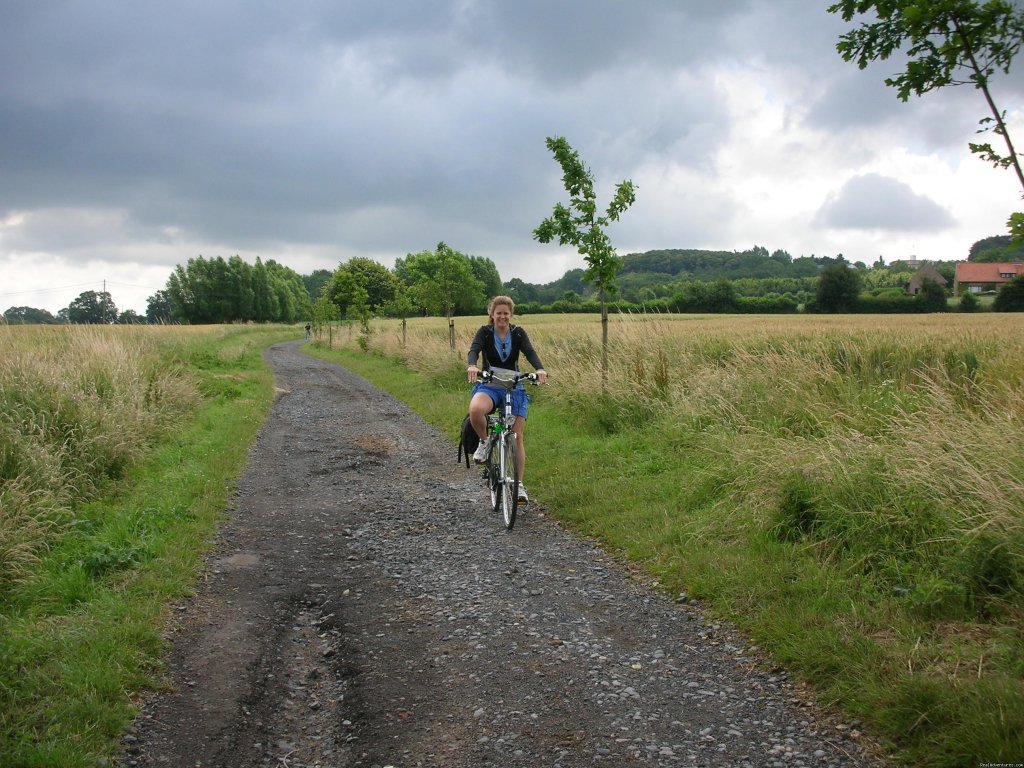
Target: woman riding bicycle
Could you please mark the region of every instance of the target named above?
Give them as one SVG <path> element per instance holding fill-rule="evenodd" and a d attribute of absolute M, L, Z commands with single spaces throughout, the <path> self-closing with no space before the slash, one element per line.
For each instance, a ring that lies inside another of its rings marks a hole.
<path fill-rule="evenodd" d="M 502 387 L 477 382 L 478 372 L 477 361 L 481 352 L 483 356 L 483 370 L 499 369 L 518 370 L 518 359 L 521 352 L 535 369 L 539 383 L 546 383 L 547 376 L 539 357 L 533 347 L 525 330 L 510 323 L 515 308 L 513 300 L 507 296 L 494 296 L 488 307 L 489 323 L 480 327 L 474 337 L 468 353 L 468 382 L 475 383 L 469 407 L 470 421 L 481 442 L 473 457 L 476 463 L 485 463 L 488 451 L 486 423 L 486 415 L 500 406 L 505 392 Z M 516 417 L 513 429 L 517 437 L 516 441 L 519 469 L 519 502 L 528 502 L 527 492 L 521 481 L 525 462 L 523 432 L 527 415 L 529 398 L 521 383 L 512 393 L 512 412 Z"/>

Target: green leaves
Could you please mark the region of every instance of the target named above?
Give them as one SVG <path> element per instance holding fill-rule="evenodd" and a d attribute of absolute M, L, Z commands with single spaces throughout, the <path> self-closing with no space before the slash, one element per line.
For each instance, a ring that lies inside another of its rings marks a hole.
<path fill-rule="evenodd" d="M 907 63 L 904 71 L 885 80 L 886 85 L 896 88 L 899 99 L 906 102 L 911 94 L 920 95 L 945 86 L 970 84 L 982 92 L 991 116 L 981 121 L 982 132 L 991 131 L 1002 137 L 1007 149 L 1007 155 L 997 154 L 988 143 L 970 143 L 971 151 L 997 167 L 1012 167 L 1024 190 L 1024 173 L 1003 119 L 990 90 L 990 78 L 998 70 L 1008 75 L 1012 61 L 1024 43 L 1024 10 L 1009 0 L 928 0 L 842 0 L 829 6 L 829 13 L 839 13 L 845 21 L 852 21 L 856 15 L 874 14 L 875 19 L 841 35 L 836 48 L 845 61 L 856 61 L 861 70 L 875 60 L 886 60 L 896 51 L 906 46 Z"/>
<path fill-rule="evenodd" d="M 560 245 L 574 245 L 589 265 L 583 278 L 595 285 L 602 297 L 616 292 L 615 278 L 623 263 L 604 230 L 635 202 L 635 186 L 629 179 L 620 183 L 604 215 L 599 216 L 592 173 L 564 137 L 548 138 L 545 143 L 562 169 L 564 186 L 570 197 L 569 207 L 556 202 L 551 216 L 545 219 L 533 232 L 533 238 L 545 244 L 557 240 Z"/>
<path fill-rule="evenodd" d="M 425 251 L 418 254 L 412 254 L 396 262 L 396 270 L 409 287 L 410 294 L 414 301 L 432 313 L 452 318 L 458 308 L 478 308 L 486 286 L 475 276 L 469 257 L 440 242 L 435 251 Z"/>
<path fill-rule="evenodd" d="M 1010 231 L 1010 235 L 1013 239 L 1015 244 L 1019 245 L 1024 243 L 1024 212 L 1015 212 L 1010 215 L 1007 224 Z"/>

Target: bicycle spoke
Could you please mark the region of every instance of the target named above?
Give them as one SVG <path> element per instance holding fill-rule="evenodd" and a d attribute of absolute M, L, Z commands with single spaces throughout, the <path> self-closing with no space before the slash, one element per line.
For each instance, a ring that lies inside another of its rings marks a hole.
<path fill-rule="evenodd" d="M 511 530 L 515 522 L 518 506 L 518 457 L 516 449 L 516 435 L 508 432 L 501 444 L 502 464 L 501 502 L 504 522 L 507 529 Z"/>

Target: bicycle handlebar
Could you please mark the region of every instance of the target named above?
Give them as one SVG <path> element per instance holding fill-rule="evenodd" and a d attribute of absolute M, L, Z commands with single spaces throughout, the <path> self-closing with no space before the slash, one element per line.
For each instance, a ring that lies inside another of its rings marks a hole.
<path fill-rule="evenodd" d="M 479 380 L 485 383 L 492 382 L 510 387 L 516 385 L 522 381 L 529 381 L 535 385 L 538 385 L 538 378 L 536 373 L 527 373 L 515 372 L 511 378 L 495 377 L 495 374 L 490 370 L 483 370 L 478 373 Z"/>

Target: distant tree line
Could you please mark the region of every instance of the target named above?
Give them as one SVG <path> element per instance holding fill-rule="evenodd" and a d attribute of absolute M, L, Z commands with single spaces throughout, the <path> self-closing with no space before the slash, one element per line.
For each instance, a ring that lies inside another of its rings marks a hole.
<path fill-rule="evenodd" d="M 583 268 L 575 268 L 548 284 L 532 284 L 515 277 L 503 282 L 492 259 L 461 253 L 442 242 L 435 249 L 406 254 L 390 269 L 370 258 L 354 257 L 332 271 L 324 269 L 302 276 L 271 260 L 250 265 L 237 256 L 226 259 L 197 257 L 175 268 L 164 289 L 149 297 L 145 317 L 130 310 L 119 312 L 109 293 L 87 291 L 56 314 L 26 306 L 8 308 L 2 315 L 6 323 L 146 323 L 297 322 L 308 318 L 319 324 L 336 319 L 365 322 L 372 316 L 406 317 L 429 314 L 449 317 L 484 314 L 489 297 L 504 292 L 517 302 L 517 313 L 601 311 L 593 285 L 585 281 Z M 742 252 L 672 249 L 625 255 L 618 278 L 618 298 L 608 305 L 614 311 L 769 313 L 792 312 L 861 312 L 880 313 L 942 311 L 949 302 L 949 289 L 926 281 L 917 296 L 908 295 L 907 286 L 921 264 L 904 261 L 848 262 L 842 255 L 793 258 L 785 251 L 757 246 Z M 1024 252 L 1005 235 L 981 239 L 970 248 L 968 261 L 1022 261 Z M 926 261 L 952 286 L 956 263 Z M 963 296 L 958 309 L 971 312 L 981 308 L 976 296 Z M 1014 311 L 1015 302 L 1005 299 L 993 305 L 993 310 Z"/>
<path fill-rule="evenodd" d="M 23 306 L 9 308 L 3 314 L 4 321 L 10 325 L 23 324 L 145 324 L 156 320 L 141 316 L 132 309 L 119 312 L 109 292 L 86 291 L 82 293 L 66 307 L 62 309 L 55 315 L 46 310 Z"/>
<path fill-rule="evenodd" d="M 880 297 L 910 299 L 905 290 L 920 265 L 898 260 L 887 265 L 880 257 L 871 267 L 862 262 L 849 263 L 843 256 L 814 256 L 794 258 L 785 251 L 756 246 L 745 252 L 682 250 L 662 250 L 624 256 L 624 267 L 618 278 L 619 299 L 613 306 L 684 312 L 790 312 L 814 309 L 819 282 L 824 271 L 833 266 L 844 265 L 858 276 L 857 286 L 865 299 L 865 306 Z M 510 280 L 505 287 L 522 311 L 594 312 L 593 289 L 584 282 L 582 269 L 567 271 L 559 280 L 543 285 L 529 284 L 517 279 Z M 886 306 L 885 311 L 916 311 L 916 304 L 905 301 L 875 302 L 876 307 Z M 932 266 L 952 285 L 955 271 L 955 262 L 930 262 Z"/>

